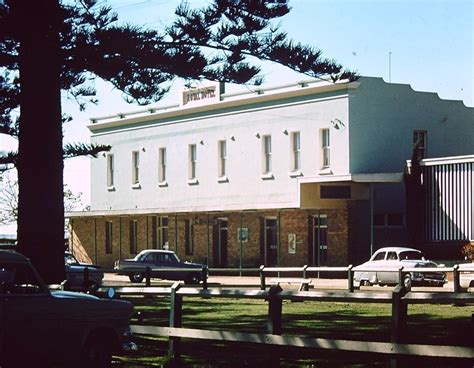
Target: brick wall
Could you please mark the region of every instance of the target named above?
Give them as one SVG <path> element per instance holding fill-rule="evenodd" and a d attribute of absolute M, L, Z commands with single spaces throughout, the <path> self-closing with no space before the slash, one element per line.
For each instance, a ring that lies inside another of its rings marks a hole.
<path fill-rule="evenodd" d="M 232 212 L 206 215 L 202 213 L 181 215 L 168 215 L 169 249 L 175 251 L 182 260 L 205 263 L 207 260 L 210 266 L 214 267 L 214 253 L 217 249 L 217 239 L 216 235 L 218 218 L 227 218 L 227 267 L 239 267 L 242 253 L 242 267 L 257 267 L 262 264 L 264 257 L 263 241 L 262 236 L 264 232 L 262 228 L 265 218 L 276 219 L 277 229 L 277 240 L 280 266 L 302 266 L 309 263 L 309 249 L 312 245 L 312 217 L 318 214 L 318 210 L 272 210 L 264 211 Z M 81 261 L 97 263 L 107 268 L 112 268 L 115 260 L 134 257 L 135 253 L 130 253 L 130 220 L 138 221 L 138 233 L 137 252 L 152 247 L 152 216 L 129 216 L 126 217 L 75 218 L 70 227 L 71 232 L 70 248 Z M 348 264 L 348 248 L 349 244 L 348 225 L 348 212 L 346 208 L 320 210 L 327 215 L 328 229 L 328 266 L 342 266 Z M 189 220 L 193 227 L 194 253 L 187 255 L 185 251 L 185 220 Z M 112 221 L 112 253 L 105 254 L 105 221 Z M 240 243 L 237 232 L 240 227 L 248 229 L 248 241 Z M 296 235 L 296 249 L 294 254 L 289 251 L 289 234 Z"/>

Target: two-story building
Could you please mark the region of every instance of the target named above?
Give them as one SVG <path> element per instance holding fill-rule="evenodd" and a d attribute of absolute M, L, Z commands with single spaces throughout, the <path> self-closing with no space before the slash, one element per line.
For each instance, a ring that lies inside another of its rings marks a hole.
<path fill-rule="evenodd" d="M 441 100 L 435 93 L 416 92 L 407 85 L 389 84 L 378 78 L 361 77 L 359 81 L 332 83 L 314 80 L 273 88 L 258 88 L 246 93 L 225 93 L 219 84 L 183 91 L 182 101 L 177 105 L 151 108 L 137 113 L 91 120 L 90 129 L 93 143 L 112 145 L 112 150 L 91 161 L 91 211 L 70 213 L 70 248 L 78 255 L 108 267 L 117 259 L 130 257 L 145 248 L 168 248 L 176 251 L 182 259 L 206 262 L 212 267 L 254 267 L 262 264 L 287 266 L 316 265 L 345 265 L 365 260 L 373 250 L 382 245 L 407 244 L 403 176 L 406 160 L 410 158 L 414 143 L 419 141 L 424 157 L 454 156 L 473 153 L 473 108 L 466 107 L 462 102 Z"/>

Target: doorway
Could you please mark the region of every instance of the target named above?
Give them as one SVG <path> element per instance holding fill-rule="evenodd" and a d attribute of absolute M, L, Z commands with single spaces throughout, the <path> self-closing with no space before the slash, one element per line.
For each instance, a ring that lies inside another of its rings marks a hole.
<path fill-rule="evenodd" d="M 328 219 L 326 214 L 319 214 L 312 217 L 312 247 L 311 252 L 308 253 L 313 256 L 309 263 L 313 266 L 327 266 L 328 252 Z"/>
<path fill-rule="evenodd" d="M 272 267 L 278 265 L 278 249 L 277 226 L 277 219 L 273 218 L 264 218 L 264 238 L 265 260 L 265 266 Z"/>
<path fill-rule="evenodd" d="M 213 261 L 214 267 L 228 267 L 228 222 L 227 218 L 219 218 L 214 228 L 214 238 Z"/>

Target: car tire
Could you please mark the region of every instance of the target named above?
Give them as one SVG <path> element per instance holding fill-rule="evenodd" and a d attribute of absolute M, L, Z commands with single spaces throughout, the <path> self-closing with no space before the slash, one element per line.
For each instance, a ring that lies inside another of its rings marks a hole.
<path fill-rule="evenodd" d="M 134 283 L 140 283 L 142 282 L 144 277 L 143 273 L 139 272 L 135 272 L 129 275 L 129 277 L 130 281 Z"/>
<path fill-rule="evenodd" d="M 190 274 L 185 280 L 185 284 L 197 284 L 199 283 L 201 279 L 199 275 L 197 274 Z"/>
<path fill-rule="evenodd" d="M 81 366 L 85 367 L 100 368 L 104 368 L 111 367 L 112 361 L 112 353 L 110 348 L 107 343 L 107 339 L 102 339 L 91 337 L 87 342 L 84 348 L 84 353 L 82 359 Z"/>
<path fill-rule="evenodd" d="M 412 283 L 412 279 L 410 274 L 405 274 L 403 278 L 403 287 L 408 291 L 412 290 L 411 289 Z"/>

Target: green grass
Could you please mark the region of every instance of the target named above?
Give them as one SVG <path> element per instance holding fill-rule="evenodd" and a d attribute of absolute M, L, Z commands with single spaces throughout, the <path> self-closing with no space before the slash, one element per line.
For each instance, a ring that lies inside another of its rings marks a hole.
<path fill-rule="evenodd" d="M 283 301 L 283 334 L 338 339 L 376 341 L 389 341 L 391 328 L 391 304 L 315 302 L 295 302 Z M 266 333 L 268 303 L 261 300 L 185 298 L 183 302 L 183 327 L 191 328 L 258 333 Z M 471 316 L 474 308 L 470 306 L 436 305 L 410 305 L 408 311 L 408 321 L 406 342 L 428 344 L 465 345 L 471 343 L 472 336 Z M 182 340 L 183 359 L 178 366 L 201 367 L 240 367 L 269 366 L 269 357 L 276 355 L 274 348 L 265 348 L 239 343 L 222 343 L 193 340 Z M 278 348 L 278 355 L 282 357 L 282 367 L 387 367 L 387 358 L 356 354 L 325 352 L 318 352 L 317 356 L 305 350 L 288 349 Z M 168 343 L 167 338 L 154 338 L 142 336 L 135 338 L 141 350 L 128 356 L 116 357 L 115 367 L 146 367 L 175 366 L 166 358 Z M 141 313 L 144 318 L 143 325 L 167 326 L 169 317 L 169 298 L 144 299 L 140 298 L 129 298 L 135 306 L 135 311 Z M 429 365 L 433 367 L 452 367 L 452 362 L 437 362 Z M 135 317 L 131 324 L 139 323 Z M 422 366 L 429 362 L 424 358 Z"/>

